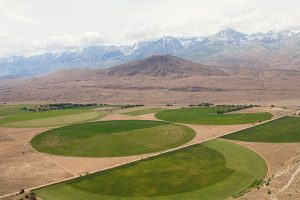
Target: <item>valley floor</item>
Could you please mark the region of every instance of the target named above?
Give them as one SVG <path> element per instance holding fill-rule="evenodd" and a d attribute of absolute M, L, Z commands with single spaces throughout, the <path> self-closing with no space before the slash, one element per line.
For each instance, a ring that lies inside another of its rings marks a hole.
<path fill-rule="evenodd" d="M 0 170 L 5 173 L 0 174 L 1 178 L 0 185 L 0 195 L 4 195 L 9 193 L 16 192 L 23 188 L 30 188 L 49 183 L 62 180 L 68 178 L 75 177 L 96 171 L 114 167 L 126 163 L 138 160 L 151 156 L 160 155 L 156 153 L 134 156 L 108 158 L 90 158 L 68 157 L 51 155 L 39 153 L 32 148 L 30 144 L 31 139 L 36 135 L 46 130 L 45 128 L 28 128 L 24 129 L 8 128 L 0 128 Z M 258 143 L 241 143 L 241 144 L 254 150 L 264 157 L 269 164 L 269 176 L 271 176 L 279 170 L 284 170 L 281 168 L 289 166 L 287 163 L 295 163 L 291 160 L 296 158 L 300 151 L 300 146 L 296 144 L 285 144 L 279 145 L 266 144 L 262 145 Z M 238 130 L 253 126 L 253 124 L 247 124 L 243 125 L 228 125 L 224 126 L 206 125 L 185 125 L 193 128 L 196 132 L 196 136 L 193 140 L 182 146 L 180 148 L 196 143 L 200 143 Z M 125 115 L 115 111 L 99 120 L 126 120 L 130 119 L 145 120 L 157 120 L 152 113 L 143 115 L 133 116 Z M 287 179 L 292 179 L 289 185 L 280 187 L 276 190 L 272 190 L 274 193 L 282 188 L 287 187 L 275 195 L 284 195 L 288 191 L 292 191 L 299 179 L 299 174 L 291 172 L 297 169 L 289 167 L 291 170 L 286 173 Z M 277 108 L 270 108 L 262 107 L 252 111 L 268 111 L 272 113 L 275 118 L 285 115 L 292 110 Z M 260 193 L 253 191 L 243 198 L 250 199 L 255 199 L 255 195 L 261 195 L 269 197 L 266 192 L 269 189 L 265 189 Z M 271 182 L 271 186 L 275 183 L 279 176 Z M 127 109 L 128 111 L 137 110 L 137 108 Z M 247 111 L 251 112 L 251 109 Z"/>

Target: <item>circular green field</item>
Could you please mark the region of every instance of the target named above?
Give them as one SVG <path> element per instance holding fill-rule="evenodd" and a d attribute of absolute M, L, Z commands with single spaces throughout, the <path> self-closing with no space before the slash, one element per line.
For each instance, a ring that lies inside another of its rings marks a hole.
<path fill-rule="evenodd" d="M 155 115 L 159 119 L 172 122 L 190 124 L 214 125 L 225 125 L 244 124 L 253 123 L 268 120 L 272 118 L 272 114 L 264 112 L 260 113 L 235 113 L 217 114 L 218 111 L 226 111 L 232 108 L 228 107 L 198 107 L 196 108 L 185 108 L 166 110 L 160 112 Z"/>
<path fill-rule="evenodd" d="M 233 140 L 245 141 L 249 142 L 253 142 L 276 143 L 287 143 L 300 142 L 300 118 L 298 117 L 293 117 L 287 116 L 282 118 L 274 120 L 270 122 L 266 123 L 247 129 L 223 136 L 222 138 Z"/>
<path fill-rule="evenodd" d="M 66 200 L 70 199 L 83 200 L 87 199 L 100 200 L 153 200 L 164 200 L 185 199 L 194 200 L 203 199 L 207 200 L 226 199 L 232 196 L 238 196 L 258 186 L 262 181 L 267 172 L 267 166 L 264 160 L 256 153 L 242 146 L 220 139 L 215 139 L 204 143 L 134 163 L 91 175 L 82 177 L 77 179 L 38 190 L 34 192 L 44 200 L 56 199 L 57 200 Z"/>
<path fill-rule="evenodd" d="M 42 133 L 33 138 L 31 142 L 33 147 L 38 151 L 51 154 L 78 157 L 112 157 L 133 155 L 156 152 L 179 146 L 188 142 L 195 136 L 195 132 L 190 128 L 180 125 L 165 122 L 140 120 L 119 120 L 113 121 L 94 122 L 72 125 L 50 130 Z"/>

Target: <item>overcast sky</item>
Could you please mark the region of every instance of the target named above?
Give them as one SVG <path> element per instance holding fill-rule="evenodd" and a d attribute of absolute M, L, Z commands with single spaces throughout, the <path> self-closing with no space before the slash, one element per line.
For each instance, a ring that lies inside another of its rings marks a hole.
<path fill-rule="evenodd" d="M 276 29 L 296 31 L 300 31 L 300 0 L 175 0 L 62 0 L 0 0 L 0 57 L 16 54 L 23 54 L 27 55 L 37 53 L 58 51 L 68 49 L 81 48 L 93 44 L 131 44 L 137 41 L 153 39 L 168 35 L 175 36 L 203 36 L 211 34 L 225 28 L 233 28 L 239 31 L 248 33 L 263 32 Z"/>

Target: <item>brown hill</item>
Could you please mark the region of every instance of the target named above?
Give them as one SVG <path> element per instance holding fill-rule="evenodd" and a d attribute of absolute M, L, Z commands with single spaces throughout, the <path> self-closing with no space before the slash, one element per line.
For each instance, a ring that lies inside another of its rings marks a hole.
<path fill-rule="evenodd" d="M 221 75 L 222 76 L 227 74 L 224 71 L 212 66 L 205 65 L 197 63 L 173 56 L 169 55 L 164 55 L 160 56 L 153 56 L 141 60 L 128 63 L 124 64 L 114 67 L 107 69 L 107 75 L 112 76 L 133 76 L 137 75 L 150 76 L 167 76 L 188 75 L 200 75 L 209 76 L 213 75 L 217 76 Z"/>

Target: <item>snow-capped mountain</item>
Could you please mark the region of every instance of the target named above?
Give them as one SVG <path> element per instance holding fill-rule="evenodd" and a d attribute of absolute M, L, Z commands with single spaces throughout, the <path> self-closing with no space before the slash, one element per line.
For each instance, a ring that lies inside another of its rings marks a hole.
<path fill-rule="evenodd" d="M 203 42 L 201 41 L 205 38 L 201 37 L 193 37 L 191 38 L 179 38 L 179 40 L 184 48 L 188 48 L 193 45 L 198 43 Z"/>
<path fill-rule="evenodd" d="M 156 41 L 140 42 L 138 44 L 138 48 L 133 52 L 131 56 L 134 58 L 141 58 L 148 57 L 154 55 L 158 55 L 169 54 L 178 55 L 183 50 L 183 46 L 180 41 L 176 38 L 169 36 L 165 37 L 164 37 Z"/>
<path fill-rule="evenodd" d="M 260 62 L 262 66 L 273 66 L 277 68 L 288 66 L 291 68 L 300 68 L 300 38 L 299 33 L 295 33 L 288 31 L 272 31 L 265 33 L 258 33 L 250 35 L 238 32 L 232 29 L 226 29 L 220 31 L 213 35 L 207 37 L 177 38 L 169 36 L 151 41 L 142 41 L 133 45 L 123 46 L 92 46 L 82 49 L 77 49 L 60 53 L 46 53 L 29 57 L 17 56 L 0 59 L 0 77 L 7 76 L 11 77 L 38 75 L 62 69 L 70 68 L 91 67 L 107 67 L 155 55 L 160 55 L 169 54 L 185 58 L 196 61 L 219 65 L 224 65 L 225 61 L 227 66 L 241 66 L 250 67 L 255 66 L 254 62 Z M 247 63 L 251 63 L 251 65 L 247 66 Z"/>
<path fill-rule="evenodd" d="M 258 41 L 266 43 L 277 42 L 281 42 L 289 38 L 296 34 L 290 31 L 270 31 L 266 33 L 258 33 L 250 35 L 247 39 L 251 41 Z"/>
<path fill-rule="evenodd" d="M 241 33 L 229 28 L 230 29 L 227 29 L 220 31 L 214 35 L 211 36 L 207 38 L 208 41 L 213 42 L 226 42 L 232 44 L 240 44 L 247 41 L 246 34 Z"/>

